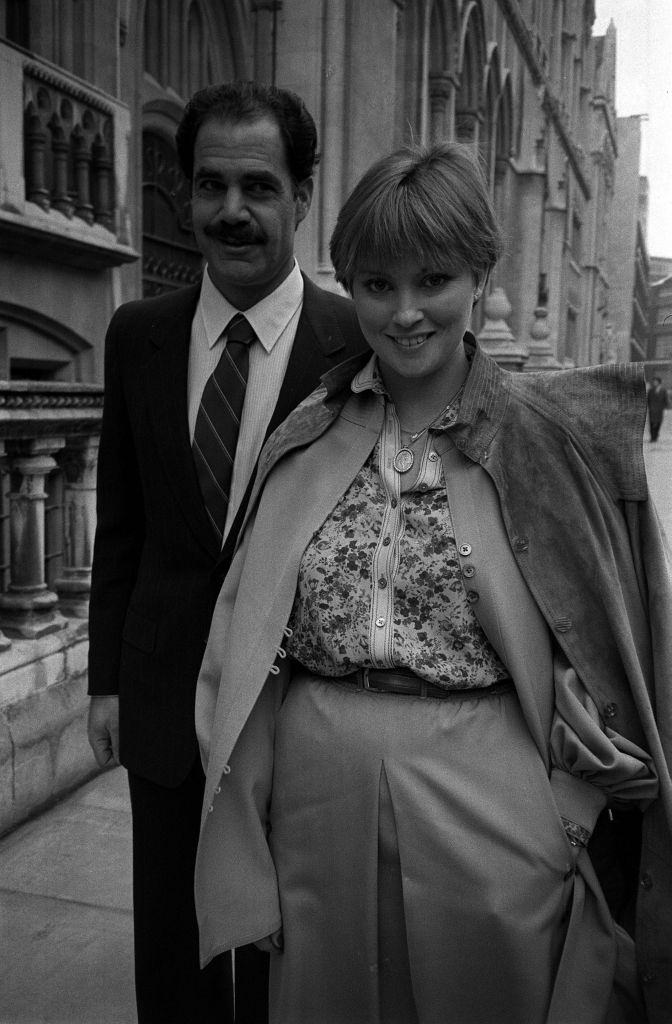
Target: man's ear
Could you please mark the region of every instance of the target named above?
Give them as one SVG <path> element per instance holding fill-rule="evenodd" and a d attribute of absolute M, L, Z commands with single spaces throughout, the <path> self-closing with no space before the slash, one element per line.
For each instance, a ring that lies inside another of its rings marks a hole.
<path fill-rule="evenodd" d="M 312 200 L 313 192 L 313 179 L 310 177 L 299 183 L 295 189 L 295 210 L 296 214 L 295 227 L 299 225 L 309 212 Z"/>

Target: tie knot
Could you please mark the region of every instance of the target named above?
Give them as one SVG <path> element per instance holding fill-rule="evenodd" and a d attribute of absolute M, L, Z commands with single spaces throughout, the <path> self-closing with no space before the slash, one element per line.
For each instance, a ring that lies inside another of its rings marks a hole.
<path fill-rule="evenodd" d="M 227 342 L 236 342 L 244 344 L 249 344 L 255 339 L 255 332 L 246 317 L 242 313 L 237 313 L 229 322 L 226 328 L 226 334 Z"/>

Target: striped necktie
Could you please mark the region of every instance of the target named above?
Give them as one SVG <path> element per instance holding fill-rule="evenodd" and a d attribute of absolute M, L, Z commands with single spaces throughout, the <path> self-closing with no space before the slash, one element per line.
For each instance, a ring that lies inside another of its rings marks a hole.
<path fill-rule="evenodd" d="M 221 544 L 225 525 L 230 493 L 233 468 L 248 375 L 250 343 L 255 339 L 255 333 L 245 316 L 237 312 L 225 329 L 226 345 L 221 357 L 205 386 L 197 415 L 192 446 L 197 474 L 207 512 Z"/>

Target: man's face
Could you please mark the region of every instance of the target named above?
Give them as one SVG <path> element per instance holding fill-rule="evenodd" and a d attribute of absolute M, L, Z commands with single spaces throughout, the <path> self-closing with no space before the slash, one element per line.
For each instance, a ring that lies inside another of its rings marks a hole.
<path fill-rule="evenodd" d="M 203 124 L 197 134 L 194 153 L 194 175 L 192 185 L 192 214 L 195 239 L 207 262 L 211 279 L 223 295 L 238 309 L 249 308 L 271 292 L 283 281 L 292 268 L 295 229 L 309 211 L 312 194 L 312 178 L 294 186 L 289 171 L 279 127 L 271 117 L 262 116 L 254 120 L 238 122 L 213 118 Z"/>

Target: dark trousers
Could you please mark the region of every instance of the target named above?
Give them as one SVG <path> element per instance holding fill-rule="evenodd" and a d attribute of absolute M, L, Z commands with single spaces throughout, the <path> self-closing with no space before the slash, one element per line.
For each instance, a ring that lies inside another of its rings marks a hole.
<path fill-rule="evenodd" d="M 165 788 L 129 772 L 129 781 L 133 826 L 133 882 L 136 998 L 139 1024 L 234 1024 L 231 953 L 216 957 L 203 971 L 199 968 L 197 923 L 194 904 L 193 883 L 204 783 L 202 768 L 197 759 L 186 780 L 176 788 Z M 268 983 L 268 956 L 250 946 L 236 952 L 236 1024 L 265 1024 L 267 1019 Z"/>
<path fill-rule="evenodd" d="M 657 441 L 662 423 L 663 415 L 654 413 L 652 416 L 650 412 L 649 417 L 650 438 L 652 442 Z"/>

